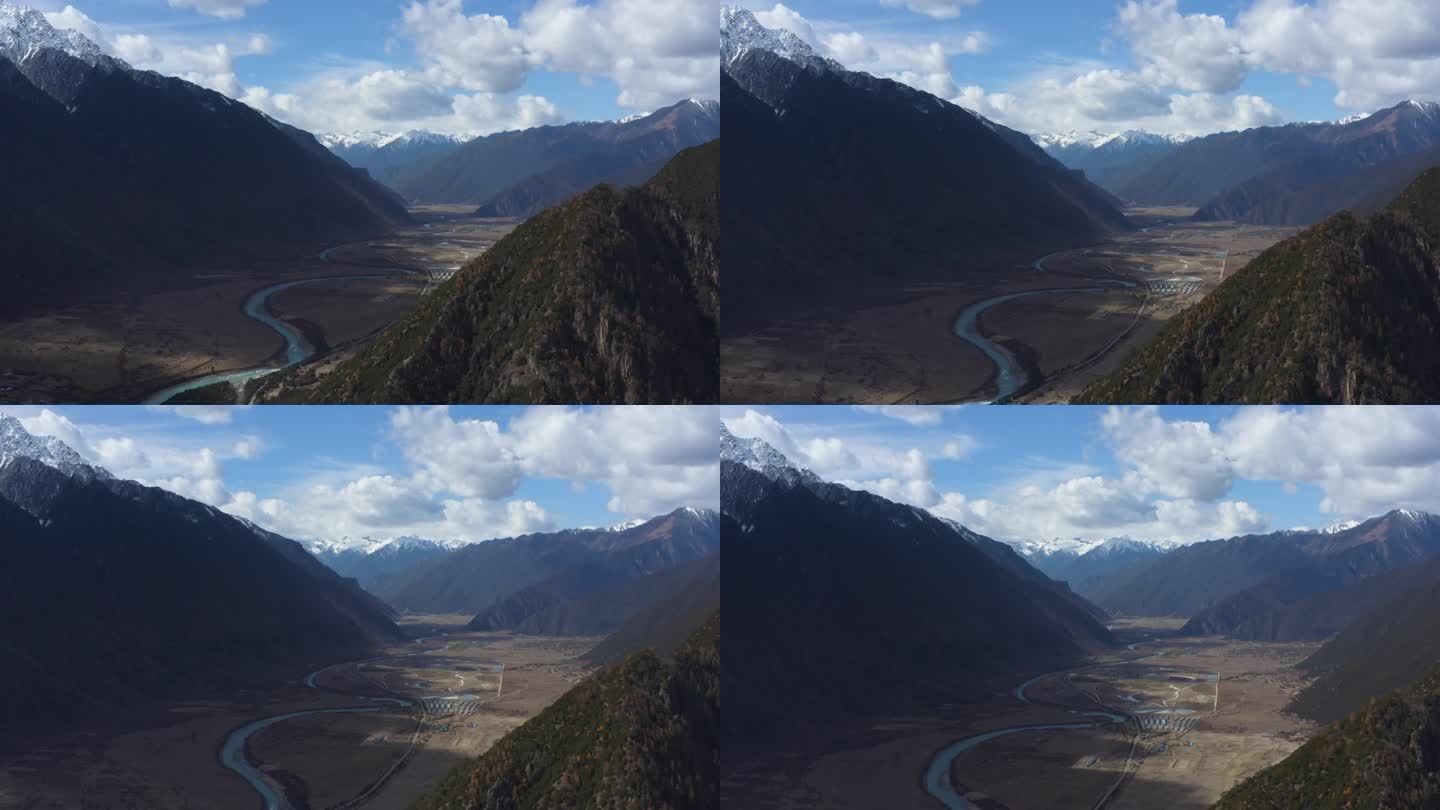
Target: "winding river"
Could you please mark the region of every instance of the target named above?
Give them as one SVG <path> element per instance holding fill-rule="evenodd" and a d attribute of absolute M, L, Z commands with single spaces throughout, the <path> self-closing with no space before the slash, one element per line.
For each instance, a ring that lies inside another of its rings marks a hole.
<path fill-rule="evenodd" d="M 184 393 L 220 383 L 243 384 L 253 379 L 266 376 L 301 363 L 314 356 L 315 349 L 298 329 L 270 314 L 268 307 L 269 300 L 274 294 L 303 285 L 327 282 L 389 278 L 391 274 L 366 274 L 305 279 L 274 284 L 252 294 L 245 302 L 243 313 L 279 334 L 285 344 L 285 365 L 281 366 L 250 369 L 206 376 L 170 387 L 148 398 L 144 404 L 164 404 Z"/>
<path fill-rule="evenodd" d="M 949 810 L 973 810 L 973 806 L 955 789 L 951 775 L 953 762 L 961 754 L 985 742 L 1001 737 L 1019 733 L 1052 730 L 1092 729 L 1111 724 L 1125 722 L 1125 716 L 1103 712 L 1086 712 L 1081 714 L 1107 718 L 1102 721 L 1032 725 L 1006 728 L 984 733 L 961 739 L 937 753 L 930 763 L 925 775 L 925 789 Z"/>
<path fill-rule="evenodd" d="M 220 763 L 246 780 L 263 800 L 265 810 L 292 810 L 292 805 L 286 800 L 283 788 L 246 758 L 246 745 L 253 735 L 275 724 L 300 717 L 328 714 L 372 713 L 382 711 L 387 707 L 376 705 L 362 706 L 301 710 L 259 719 L 234 730 L 228 735 L 220 753 Z M 448 644 L 443 647 L 411 653 L 383 656 L 327 666 L 312 672 L 303 679 L 304 685 L 313 690 L 324 690 L 315 679 L 325 671 L 341 666 L 441 652 L 448 648 Z M 386 697 L 365 697 L 373 704 L 385 703 L 403 707 L 415 705 L 410 701 Z"/>
<path fill-rule="evenodd" d="M 927 792 L 949 810 L 975 810 L 973 806 L 955 788 L 952 776 L 953 763 L 962 754 L 987 741 L 1019 733 L 1053 730 L 1091 729 L 1127 722 L 1128 716 L 1111 712 L 1071 710 L 1075 715 L 1103 718 L 1095 721 L 1067 723 L 1035 724 L 1003 728 L 963 738 L 943 748 L 934 755 L 924 775 L 924 785 Z M 1075 669 L 1044 673 L 1031 678 L 1018 685 L 1012 693 L 1021 703 L 1032 704 L 1025 691 L 1037 681 L 1064 672 L 1114 666 L 1146 660 L 1156 654 L 1086 666 Z M 1142 641 L 1128 646 L 1132 651 L 1136 645 L 1146 643 Z"/>
<path fill-rule="evenodd" d="M 995 402 L 1001 402 L 1013 397 L 1028 378 L 1026 371 L 1013 354 L 983 334 L 979 326 L 979 316 L 988 309 L 1015 299 L 1034 296 L 1070 293 L 1091 293 L 1111 291 L 1117 287 L 1128 289 L 1137 285 L 1133 282 L 1114 280 L 1096 281 L 1101 286 L 1042 289 L 1006 294 L 982 300 L 967 307 L 956 320 L 953 329 L 955 335 L 977 347 L 989 358 L 997 369 Z"/>

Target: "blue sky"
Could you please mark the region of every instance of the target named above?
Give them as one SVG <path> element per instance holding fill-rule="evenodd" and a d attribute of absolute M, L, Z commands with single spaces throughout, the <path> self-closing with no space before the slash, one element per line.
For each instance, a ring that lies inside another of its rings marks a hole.
<path fill-rule="evenodd" d="M 1440 92 L 1440 4 L 1430 0 L 1388 0 L 1379 4 L 1339 0 L 794 0 L 782 3 L 742 0 L 767 26 L 788 28 L 853 69 L 894 77 L 1030 133 L 1142 128 L 1160 132 L 1193 134 L 1294 121 L 1330 120 L 1391 105 L 1408 98 L 1433 100 Z"/>
<path fill-rule="evenodd" d="M 926 508 L 991 536 L 1014 542 L 1129 537 L 1177 544 L 1258 531 L 1321 526 L 1381 514 L 1395 507 L 1440 512 L 1440 408 L 1279 408 L 1257 407 L 1112 408 L 1073 406 L 918 408 L 831 407 L 721 408 L 722 418 L 736 435 L 762 438 L 826 479 Z"/>
<path fill-rule="evenodd" d="M 682 506 L 718 507 L 717 420 L 711 408 L 521 408 L 499 407 L 411 408 L 365 407 L 170 408 L 86 406 L 82 407 L 7 407 L 33 434 L 57 436 L 83 455 L 121 477 L 132 478 L 200 500 L 299 539 L 406 535 L 473 540 L 567 527 L 611 525 L 630 518 L 654 516 Z"/>
<path fill-rule="evenodd" d="M 571 120 L 607 120 L 664 106 L 689 97 L 715 97 L 718 92 L 718 58 L 714 36 L 715 3 L 699 0 L 279 0 L 29 0 L 57 26 L 76 29 L 135 66 L 188 78 L 314 132 L 434 130 L 469 135 Z"/>

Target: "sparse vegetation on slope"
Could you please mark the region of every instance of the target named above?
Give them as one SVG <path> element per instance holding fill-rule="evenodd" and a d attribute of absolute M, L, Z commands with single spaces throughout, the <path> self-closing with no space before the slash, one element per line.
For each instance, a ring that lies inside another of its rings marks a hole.
<path fill-rule="evenodd" d="M 649 652 L 642 652 L 585 680 L 477 759 L 454 768 L 437 787 L 415 805 L 416 810 L 563 810 L 583 808 L 590 810 L 704 810 L 718 806 L 720 669 L 720 617 L 715 613 L 668 662 Z"/>
<path fill-rule="evenodd" d="M 715 142 L 680 154 L 646 187 L 624 190 L 600 186 L 525 223 L 424 300 L 413 313 L 322 380 L 312 398 L 318 402 L 692 403 L 718 400 L 719 254 L 719 143 Z"/>
<path fill-rule="evenodd" d="M 1274 246 L 1223 283 L 1211 296 L 1171 321 L 1153 341 L 1137 350 L 1120 369 L 1089 387 L 1076 401 L 1084 403 L 1289 403 L 1354 404 L 1440 402 L 1440 397 L 1440 266 L 1440 169 L 1431 169 L 1410 186 L 1386 210 L 1365 221 L 1345 212 L 1298 236 Z"/>
<path fill-rule="evenodd" d="M 1367 706 L 1321 732 L 1283 761 L 1263 771 L 1226 793 L 1215 807 L 1219 810 L 1348 810 L 1352 808 L 1440 808 L 1440 667 L 1435 667 L 1409 690 L 1374 699 Z"/>

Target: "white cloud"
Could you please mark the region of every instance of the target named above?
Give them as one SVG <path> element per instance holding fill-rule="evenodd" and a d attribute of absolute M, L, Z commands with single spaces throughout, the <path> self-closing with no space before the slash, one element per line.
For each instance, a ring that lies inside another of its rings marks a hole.
<path fill-rule="evenodd" d="M 786 408 L 777 416 L 751 409 L 724 420 L 735 435 L 761 438 L 824 479 L 926 509 L 998 539 L 1013 541 L 1126 536 L 1172 544 L 1268 531 L 1272 518 L 1237 493 L 1237 482 L 1269 482 L 1290 496 L 1318 490 L 1325 522 L 1368 518 L 1399 507 L 1440 513 L 1440 408 L 1321 407 L 1317 408 L 1246 407 L 1212 421 L 1188 417 L 1186 410 L 1139 407 L 1097 410 L 1095 441 L 1110 463 L 1098 463 L 1090 446 L 1078 462 L 1060 462 L 1017 455 L 978 491 L 965 491 L 938 475 L 932 461 L 968 458 L 977 441 L 968 434 L 954 434 L 953 426 L 927 425 L 920 433 L 876 419 L 868 424 L 819 425 L 785 422 Z M 987 448 L 1004 450 L 1011 437 L 986 434 Z M 860 409 L 871 416 L 884 416 L 879 409 Z"/>
<path fill-rule="evenodd" d="M 43 14 L 51 25 L 57 28 L 75 30 L 93 41 L 100 43 L 104 38 L 100 27 L 95 21 L 73 6 L 67 5 L 59 12 L 47 12 Z"/>
<path fill-rule="evenodd" d="M 235 33 L 221 41 L 156 29 L 99 24 L 71 6 L 47 15 L 54 24 L 81 31 L 113 54 L 138 67 L 183 78 L 222 93 L 299 127 L 320 132 L 421 129 L 470 136 L 564 122 L 566 116 L 548 98 L 519 91 L 535 71 L 576 73 L 583 84 L 605 77 L 615 82 L 617 105 L 649 111 L 688 97 L 718 97 L 718 61 L 713 21 L 704 0 L 604 0 L 591 4 L 568 0 L 540 0 L 522 14 L 467 13 L 462 0 L 411 0 L 400 9 L 395 25 L 397 53 L 409 57 L 409 64 L 378 62 L 327 64 L 280 89 L 242 83 L 235 59 L 272 54 L 276 45 L 263 32 Z M 235 21 L 264 0 L 170 0 L 172 5 Z"/>
<path fill-rule="evenodd" d="M 960 15 L 962 8 L 977 5 L 980 0 L 881 0 L 881 5 L 888 7 L 901 7 L 906 8 L 913 12 L 937 19 L 952 19 Z"/>
<path fill-rule="evenodd" d="M 854 406 L 856 410 L 869 413 L 874 413 L 904 422 L 913 426 L 922 427 L 931 427 L 941 424 L 945 416 L 950 413 L 958 412 L 961 406 L 920 406 Z"/>
<path fill-rule="evenodd" d="M 258 459 L 269 443 L 265 437 L 235 433 L 226 423 L 210 420 L 178 434 L 150 426 L 143 429 L 92 424 L 80 425 L 52 409 L 16 411 L 26 428 L 37 435 L 53 435 L 119 477 L 170 490 L 246 518 L 280 534 L 301 539 L 414 535 L 446 540 L 478 540 L 554 529 L 558 521 L 546 504 L 519 492 L 523 481 L 551 479 L 561 483 L 566 491 L 584 493 L 593 483 L 609 490 L 608 507 L 620 517 L 647 517 L 687 506 L 718 508 L 717 415 L 711 407 L 541 408 L 525 410 L 505 425 L 491 419 L 462 418 L 447 408 L 401 408 L 391 411 L 387 437 L 402 464 L 388 468 L 321 458 L 310 460 L 307 474 L 269 493 L 232 489 L 227 480 L 226 463 Z"/>
<path fill-rule="evenodd" d="M 758 22 L 767 28 L 788 30 L 816 48 L 821 48 L 821 43 L 812 24 L 805 17 L 795 10 L 781 3 L 776 3 L 774 7 L 768 10 L 758 10 L 754 12 Z"/>
<path fill-rule="evenodd" d="M 229 20 L 241 19 L 245 16 L 249 8 L 264 5 L 267 0 L 169 0 L 169 4 L 172 8 L 181 9 L 192 9 L 202 14 Z"/>
<path fill-rule="evenodd" d="M 1178 0 L 1130 0 L 1119 8 L 1117 26 L 1129 43 L 1143 74 L 1161 86 L 1178 88 L 1187 92 L 1226 93 L 1239 88 L 1250 68 L 1249 61 L 1242 47 L 1239 33 L 1230 27 L 1222 16 L 1204 14 L 1182 15 L 1178 9 Z"/>

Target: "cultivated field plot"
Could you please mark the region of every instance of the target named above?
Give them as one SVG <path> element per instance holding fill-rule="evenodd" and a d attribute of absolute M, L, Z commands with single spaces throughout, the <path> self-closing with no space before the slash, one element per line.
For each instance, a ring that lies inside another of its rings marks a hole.
<path fill-rule="evenodd" d="M 285 364 L 290 343 L 282 334 L 256 317 L 256 312 L 271 316 L 300 334 L 310 350 L 320 353 L 359 345 L 410 310 L 421 297 L 512 230 L 518 224 L 512 219 L 481 219 L 456 209 L 416 209 L 418 225 L 388 238 L 329 247 L 315 255 L 218 268 L 201 266 L 191 275 L 143 287 L 98 291 L 92 300 L 0 325 L 0 403 L 97 402 L 137 402 L 186 380 Z"/>
<path fill-rule="evenodd" d="M 411 617 L 403 621 L 423 633 L 440 633 L 386 651 L 386 657 L 362 662 L 342 662 L 268 690 L 215 701 L 178 704 L 103 727 L 72 730 L 36 743 L 35 752 L 0 764 L 0 806 L 42 810 L 86 806 L 164 810 L 199 807 L 250 810 L 260 805 L 260 795 L 235 772 L 222 765 L 218 751 L 233 731 L 255 720 L 296 712 L 376 703 L 382 710 L 360 714 L 309 714 L 275 723 L 249 736 L 244 755 L 296 807 L 406 808 L 458 763 L 484 752 L 500 738 L 551 703 L 589 673 L 577 660 L 597 639 L 517 637 L 502 633 L 471 633 L 441 617 Z"/>

